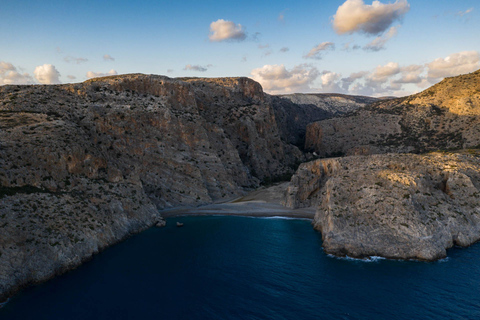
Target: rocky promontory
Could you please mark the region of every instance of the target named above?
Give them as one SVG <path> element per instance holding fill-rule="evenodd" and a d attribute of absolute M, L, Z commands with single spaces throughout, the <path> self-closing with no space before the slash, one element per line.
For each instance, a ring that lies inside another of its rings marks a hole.
<path fill-rule="evenodd" d="M 446 257 L 446 250 L 454 245 L 467 246 L 480 240 L 480 153 L 477 149 L 454 153 L 402 154 L 392 154 L 365 156 L 351 156 L 342 158 L 322 159 L 302 164 L 292 179 L 286 193 L 285 204 L 289 207 L 296 208 L 313 206 L 317 209 L 313 224 L 315 228 L 321 232 L 325 252 L 340 256 L 362 258 L 370 256 L 379 256 L 397 259 L 414 259 L 430 261 Z"/>

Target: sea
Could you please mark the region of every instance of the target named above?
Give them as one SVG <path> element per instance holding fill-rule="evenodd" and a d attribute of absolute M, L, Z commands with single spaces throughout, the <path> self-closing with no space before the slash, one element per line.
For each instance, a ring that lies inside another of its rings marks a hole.
<path fill-rule="evenodd" d="M 167 219 L 167 226 L 163 228 L 152 228 L 104 251 L 77 269 L 39 285 L 28 288 L 12 298 L 0 311 L 0 319 L 49 319 L 268 319 L 480 319 L 480 243 L 466 248 L 453 248 L 448 251 L 448 258 L 437 262 L 395 261 L 373 257 L 367 260 L 331 257 L 323 252 L 321 234 L 313 229 L 310 221 L 284 218 L 260 218 L 221 216 L 190 216 Z M 176 227 L 176 221 L 184 223 L 183 227 Z"/>

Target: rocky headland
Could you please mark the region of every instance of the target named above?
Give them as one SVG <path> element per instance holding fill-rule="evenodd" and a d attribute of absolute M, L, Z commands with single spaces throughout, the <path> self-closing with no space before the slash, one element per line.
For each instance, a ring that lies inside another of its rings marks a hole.
<path fill-rule="evenodd" d="M 477 149 L 453 153 L 430 153 L 421 155 L 409 154 L 392 154 L 365 156 L 350 156 L 342 158 L 321 159 L 302 164 L 292 179 L 286 193 L 285 205 L 292 208 L 311 207 L 317 208 L 313 224 L 322 234 L 324 251 L 335 255 L 361 258 L 376 256 L 398 259 L 414 259 L 430 261 L 446 257 L 446 250 L 454 245 L 467 246 L 480 240 L 480 153 Z"/>

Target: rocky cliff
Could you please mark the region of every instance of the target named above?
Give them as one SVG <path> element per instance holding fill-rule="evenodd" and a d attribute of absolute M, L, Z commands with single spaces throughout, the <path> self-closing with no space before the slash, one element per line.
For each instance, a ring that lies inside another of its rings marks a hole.
<path fill-rule="evenodd" d="M 341 158 L 322 159 L 302 164 L 292 179 L 286 194 L 285 204 L 292 208 L 312 206 L 317 208 L 313 226 L 322 233 L 324 251 L 339 256 L 362 258 L 370 256 L 380 256 L 397 259 L 435 260 L 446 257 L 446 250 L 454 245 L 467 246 L 480 239 L 480 153 L 477 149 L 463 152 L 453 153 L 432 153 L 420 155 L 408 154 L 391 154 L 367 156 L 352 156 Z"/>
<path fill-rule="evenodd" d="M 410 152 L 419 153 L 432 150 L 469 148 L 480 145 L 480 70 L 474 73 L 446 79 L 434 86 L 418 94 L 403 98 L 376 102 L 345 116 L 313 123 L 307 126 L 305 149 L 313 151 L 322 156 L 340 155 L 369 154 L 393 152 Z"/>
<path fill-rule="evenodd" d="M 277 122 L 282 135 L 282 139 L 304 150 L 306 130 L 308 124 L 318 121 L 328 119 L 354 111 L 371 103 L 378 101 L 378 99 L 369 97 L 344 95 L 340 94 L 289 94 L 287 95 L 271 96 Z"/>
<path fill-rule="evenodd" d="M 160 220 L 158 209 L 187 205 L 192 206 L 226 200 L 244 194 L 246 189 L 258 186 L 261 181 L 268 181 L 292 173 L 296 164 L 305 158 L 298 148 L 282 140 L 270 98 L 264 94 L 259 84 L 246 78 L 194 79 L 172 79 L 160 76 L 134 74 L 94 79 L 79 84 L 40 86 L 0 86 L 0 300 L 22 286 L 43 280 L 76 266 L 93 254 L 133 233 L 148 228 Z"/>
<path fill-rule="evenodd" d="M 274 107 L 275 118 L 279 128 L 281 138 L 288 143 L 297 146 L 299 149 L 304 150 L 306 129 L 307 125 L 313 122 L 330 118 L 334 116 L 331 112 L 325 110 L 314 105 L 300 105 L 293 102 L 289 99 L 282 96 L 269 96 Z"/>

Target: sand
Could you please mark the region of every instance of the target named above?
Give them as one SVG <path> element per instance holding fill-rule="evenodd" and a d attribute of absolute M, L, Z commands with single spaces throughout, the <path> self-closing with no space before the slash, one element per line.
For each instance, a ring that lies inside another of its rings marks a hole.
<path fill-rule="evenodd" d="M 283 183 L 277 184 L 270 187 L 262 187 L 252 192 L 241 198 L 233 200 L 229 202 L 213 204 L 197 207 L 184 207 L 162 210 L 160 212 L 163 217 L 171 217 L 191 215 L 212 215 L 266 217 L 285 217 L 307 219 L 313 219 L 315 212 L 314 208 L 291 209 L 283 206 L 281 203 L 283 196 L 288 185 L 288 181 Z"/>

